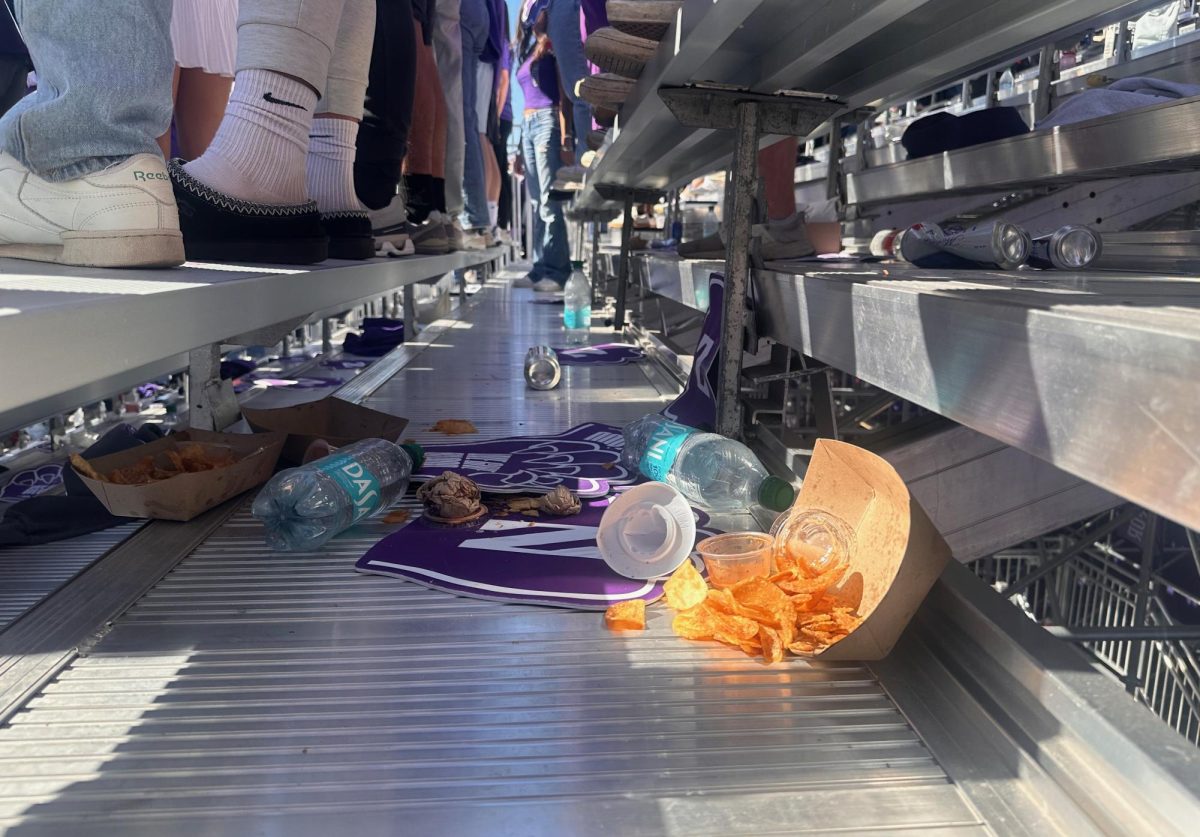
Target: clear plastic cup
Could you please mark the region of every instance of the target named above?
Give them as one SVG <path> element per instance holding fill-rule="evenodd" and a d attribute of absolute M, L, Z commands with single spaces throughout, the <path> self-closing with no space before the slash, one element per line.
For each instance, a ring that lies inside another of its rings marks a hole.
<path fill-rule="evenodd" d="M 834 563 L 848 560 L 854 545 L 854 535 L 852 527 L 839 517 L 819 510 L 793 510 L 780 515 L 772 527 L 771 533 L 774 543 L 774 552 L 778 554 L 785 551 L 805 565 L 810 575 L 820 575 Z"/>
<path fill-rule="evenodd" d="M 770 576 L 773 551 L 773 537 L 762 533 L 728 533 L 708 538 L 698 544 L 696 548 L 704 562 L 710 582 L 717 587 L 729 587 L 747 578 Z"/>

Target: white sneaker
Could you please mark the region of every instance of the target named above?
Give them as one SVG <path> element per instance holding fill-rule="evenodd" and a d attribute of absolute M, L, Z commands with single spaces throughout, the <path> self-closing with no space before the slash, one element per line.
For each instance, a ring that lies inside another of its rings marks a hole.
<path fill-rule="evenodd" d="M 553 293 L 562 292 L 564 287 L 563 285 L 549 278 L 544 278 L 533 285 L 533 291 L 543 293 Z"/>
<path fill-rule="evenodd" d="M 376 239 L 376 255 L 383 257 L 403 257 L 415 254 L 416 250 L 414 242 L 410 239 L 406 237 L 402 243 L 398 246 L 387 240 Z"/>
<path fill-rule="evenodd" d="M 386 242 L 397 248 L 402 248 L 409 238 L 409 232 L 407 220 L 407 210 L 403 196 L 397 195 L 389 204 L 378 210 L 367 210 L 372 228 L 372 233 L 376 240 L 377 248 L 381 241 Z"/>
<path fill-rule="evenodd" d="M 184 248 L 172 184 L 162 157 L 142 153 L 94 174 L 66 182 L 52 182 L 39 177 L 8 153 L 0 153 L 0 256 L 91 267 L 170 267 L 184 262 Z"/>
<path fill-rule="evenodd" d="M 517 288 L 530 288 L 534 287 L 534 283 L 529 275 L 523 275 L 513 280 L 510 287 Z"/>

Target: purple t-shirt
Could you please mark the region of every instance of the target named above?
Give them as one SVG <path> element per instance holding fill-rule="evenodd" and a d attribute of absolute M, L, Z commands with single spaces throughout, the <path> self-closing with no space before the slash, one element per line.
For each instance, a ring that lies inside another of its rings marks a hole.
<path fill-rule="evenodd" d="M 556 63 L 551 55 L 546 55 L 534 65 L 532 56 L 519 68 L 516 75 L 523 92 L 526 109 L 540 109 L 556 106 L 559 100 L 559 96 Z"/>

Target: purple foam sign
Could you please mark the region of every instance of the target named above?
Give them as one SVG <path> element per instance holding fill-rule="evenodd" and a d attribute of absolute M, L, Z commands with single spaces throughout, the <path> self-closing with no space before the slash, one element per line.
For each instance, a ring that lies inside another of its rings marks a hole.
<path fill-rule="evenodd" d="M 616 602 L 635 599 L 653 601 L 661 597 L 663 580 L 632 580 L 616 574 L 602 559 L 596 543 L 597 530 L 604 512 L 614 497 L 588 501 L 578 516 L 534 518 L 516 513 L 507 517 L 490 517 L 471 527 L 446 527 L 419 518 L 376 544 L 355 565 L 358 572 L 396 577 L 462 596 L 508 602 L 527 603 L 586 610 L 602 610 Z M 713 535 L 706 515 L 697 512 L 697 540 Z"/>
<path fill-rule="evenodd" d="M 44 494 L 62 485 L 63 464 L 46 464 L 16 472 L 9 481 L 0 488 L 0 503 L 14 503 Z"/>
<path fill-rule="evenodd" d="M 240 393 L 254 386 L 273 388 L 314 389 L 334 387 L 340 386 L 344 381 L 335 378 L 325 377 L 306 376 L 291 378 L 282 378 L 267 376 L 249 375 L 238 379 L 234 384 L 234 392 Z"/>
<path fill-rule="evenodd" d="M 613 486 L 633 483 L 639 476 L 625 469 L 619 461 L 623 441 L 620 428 L 605 424 L 586 423 L 554 436 L 516 437 L 425 445 L 426 458 L 422 468 L 412 476 L 414 482 L 428 481 L 449 470 L 474 480 L 484 493 L 525 493 L 546 492 L 562 484 L 581 497 L 602 497 L 608 495 Z"/>
<path fill-rule="evenodd" d="M 557 348 L 554 349 L 561 366 L 602 366 L 625 365 L 643 360 L 646 354 L 640 347 L 629 344 L 612 343 L 595 346 Z"/>
<path fill-rule="evenodd" d="M 716 394 L 719 383 L 719 363 L 721 347 L 721 323 L 723 311 L 724 277 L 715 273 L 710 276 L 709 298 L 710 302 L 695 352 L 692 369 L 684 390 L 674 402 L 662 411 L 667 418 L 690 427 L 707 430 L 715 429 L 716 422 Z"/>

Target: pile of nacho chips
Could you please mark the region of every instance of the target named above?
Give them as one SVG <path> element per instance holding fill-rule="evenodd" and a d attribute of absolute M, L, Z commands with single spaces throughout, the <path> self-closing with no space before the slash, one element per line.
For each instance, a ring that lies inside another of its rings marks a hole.
<path fill-rule="evenodd" d="M 841 601 L 829 590 L 841 581 L 848 569 L 845 561 L 834 564 L 819 573 L 813 572 L 804 561 L 781 549 L 775 556 L 777 573 L 769 578 L 757 577 L 746 579 L 727 589 L 711 588 L 690 560 L 681 565 L 664 585 L 664 599 L 667 606 L 676 612 L 672 624 L 674 632 L 681 637 L 692 640 L 713 640 L 741 649 L 751 656 L 761 656 L 769 665 L 782 661 L 787 652 L 800 656 L 815 656 L 855 630 L 862 621 L 853 603 Z M 612 612 L 628 603 L 622 603 L 611 608 L 605 619 L 611 627 L 623 615 Z"/>
<path fill-rule="evenodd" d="M 89 462 L 78 455 L 71 455 L 71 463 L 80 474 L 91 479 L 119 485 L 142 485 L 168 479 L 186 473 L 195 473 L 227 467 L 234 464 L 238 459 L 230 448 L 224 446 L 195 443 L 188 443 L 161 451 L 157 456 L 146 456 L 131 465 L 103 474 L 94 469 Z"/>

